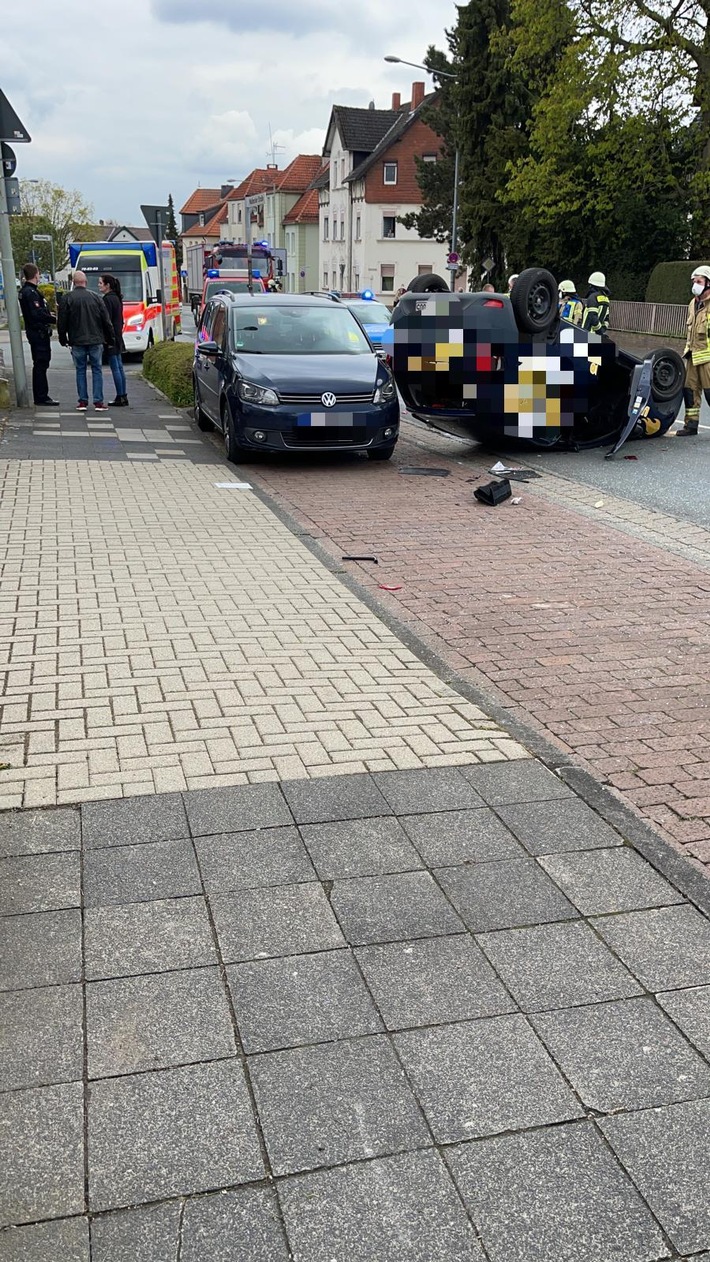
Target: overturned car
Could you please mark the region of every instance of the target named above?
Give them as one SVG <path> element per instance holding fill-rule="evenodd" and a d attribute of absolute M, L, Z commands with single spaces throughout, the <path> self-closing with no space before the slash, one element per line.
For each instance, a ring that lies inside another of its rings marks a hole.
<path fill-rule="evenodd" d="M 510 296 L 491 293 L 451 293 L 444 280 L 432 274 L 415 278 L 395 308 L 387 347 L 397 384 L 409 410 L 419 418 L 441 426 L 462 429 L 481 442 L 496 446 L 506 439 L 538 448 L 569 447 L 576 449 L 610 445 L 612 457 L 629 438 L 648 438 L 665 433 L 677 418 L 683 398 L 684 363 L 676 351 L 664 347 L 639 358 L 617 347 L 611 338 L 589 332 L 559 317 L 557 285 L 552 275 L 543 269 L 531 268 L 519 274 Z"/>

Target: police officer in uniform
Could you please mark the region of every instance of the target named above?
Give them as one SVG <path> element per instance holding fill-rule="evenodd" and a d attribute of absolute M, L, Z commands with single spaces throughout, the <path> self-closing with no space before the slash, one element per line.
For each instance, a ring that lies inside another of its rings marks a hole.
<path fill-rule="evenodd" d="M 24 283 L 19 294 L 19 301 L 25 325 L 25 333 L 31 349 L 33 366 L 32 377 L 33 400 L 36 406 L 59 406 L 58 402 L 49 397 L 47 373 L 51 358 L 51 328 L 57 322 L 44 296 L 38 288 L 39 270 L 35 264 L 27 263 L 22 268 Z"/>
<path fill-rule="evenodd" d="M 684 394 L 685 410 L 684 426 L 676 432 L 678 436 L 695 436 L 698 432 L 700 410 L 703 394 L 710 403 L 710 339 L 708 335 L 710 328 L 710 266 L 700 265 L 694 269 L 691 277 L 692 295 L 688 308 L 686 346 L 683 353 L 686 364 L 686 374 Z"/>

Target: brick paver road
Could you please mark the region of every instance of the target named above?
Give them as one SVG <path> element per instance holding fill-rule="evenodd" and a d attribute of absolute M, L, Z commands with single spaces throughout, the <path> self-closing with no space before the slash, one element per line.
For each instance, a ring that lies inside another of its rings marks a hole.
<path fill-rule="evenodd" d="M 255 466 L 249 472 L 332 553 L 376 553 L 381 561 L 376 571 L 360 565 L 359 582 L 424 636 L 445 659 L 522 721 L 551 737 L 555 745 L 617 791 L 699 865 L 710 865 L 710 532 L 545 473 L 544 456 L 531 460 L 543 478 L 527 485 L 515 484 L 522 503 L 485 509 L 474 501 L 471 480 L 482 481 L 493 459 L 410 427 L 391 465 L 372 470 L 356 463 L 332 462 L 304 469 L 272 464 Z M 449 477 L 406 476 L 401 465 L 445 468 Z M 380 583 L 402 588 L 387 596 L 377 589 Z"/>

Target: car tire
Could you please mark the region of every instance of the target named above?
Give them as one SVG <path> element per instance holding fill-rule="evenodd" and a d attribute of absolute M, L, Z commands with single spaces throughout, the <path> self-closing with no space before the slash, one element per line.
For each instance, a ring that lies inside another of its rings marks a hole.
<path fill-rule="evenodd" d="M 426 273 L 413 278 L 408 287 L 408 291 L 415 293 L 446 293 L 450 292 L 449 286 L 445 280 L 437 274 L 431 273 Z"/>
<path fill-rule="evenodd" d="M 543 333 L 549 329 L 558 316 L 558 289 L 556 280 L 550 272 L 541 268 L 529 268 L 521 272 L 515 281 L 510 296 L 511 303 L 517 326 L 520 331 L 530 334 Z"/>
<path fill-rule="evenodd" d="M 369 460 L 380 461 L 385 461 L 391 459 L 395 449 L 394 445 L 388 446 L 390 447 L 373 449 L 367 451 L 367 456 Z"/>
<path fill-rule="evenodd" d="M 221 406 L 221 419 L 226 459 L 232 463 L 238 463 L 243 456 L 244 450 L 237 437 L 231 410 L 224 399 Z"/>
<path fill-rule="evenodd" d="M 660 348 L 652 354 L 652 376 L 651 389 L 654 400 L 660 403 L 670 402 L 679 395 L 683 387 L 685 379 L 685 365 L 681 355 L 671 348 Z"/>
<path fill-rule="evenodd" d="M 194 410 L 194 418 L 199 429 L 203 432 L 211 432 L 214 428 L 213 423 L 206 415 L 201 407 L 197 385 L 193 380 Z"/>

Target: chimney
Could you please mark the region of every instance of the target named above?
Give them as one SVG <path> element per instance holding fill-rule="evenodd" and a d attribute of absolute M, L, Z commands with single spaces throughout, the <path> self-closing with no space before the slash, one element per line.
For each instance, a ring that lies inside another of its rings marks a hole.
<path fill-rule="evenodd" d="M 392 93 L 392 110 L 399 110 L 401 106 L 401 93 Z"/>
<path fill-rule="evenodd" d="M 370 110 L 374 110 L 375 108 L 375 102 L 376 101 L 372 100 L 369 102 L 368 109 Z"/>
<path fill-rule="evenodd" d="M 412 112 L 418 108 L 423 102 L 425 93 L 425 84 L 422 80 L 421 82 L 414 82 L 412 85 L 411 110 Z"/>

